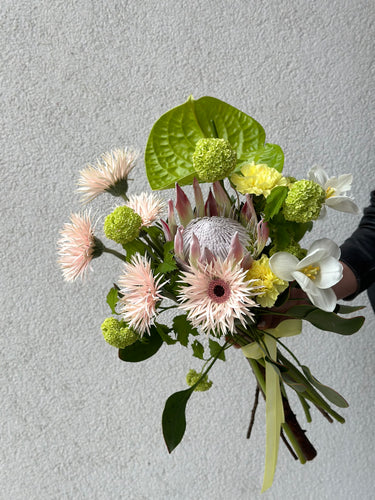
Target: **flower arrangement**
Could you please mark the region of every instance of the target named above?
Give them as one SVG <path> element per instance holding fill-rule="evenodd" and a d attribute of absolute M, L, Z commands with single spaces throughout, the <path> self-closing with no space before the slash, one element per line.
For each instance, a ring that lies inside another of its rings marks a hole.
<path fill-rule="evenodd" d="M 303 463 L 314 458 L 316 451 L 301 428 L 289 404 L 287 390 L 296 391 L 307 421 L 311 422 L 310 405 L 314 406 L 331 422 L 345 420 L 331 406 L 348 407 L 346 400 L 335 391 L 317 380 L 287 347 L 282 338 L 301 334 L 303 320 L 320 329 L 349 336 L 359 330 L 365 318 L 341 316 L 361 308 L 339 305 L 332 287 L 343 277 L 339 246 L 328 238 L 318 239 L 307 250 L 300 245 L 305 233 L 312 230 L 313 222 L 325 215 L 326 207 L 357 214 L 358 208 L 348 194 L 352 180 L 351 174 L 330 178 L 321 167 L 314 167 L 305 178 L 299 180 L 283 175 L 284 154 L 280 146 L 265 142 L 265 133 L 261 125 L 248 115 L 215 98 L 207 97 L 195 100 L 191 96 L 185 103 L 165 113 L 152 127 L 145 153 L 145 163 L 148 180 L 152 191 L 175 188 L 175 203 L 154 193 L 128 194 L 129 175 L 136 167 L 138 154 L 130 149 L 118 150 L 102 155 L 98 162 L 81 171 L 78 183 L 83 202 L 87 203 L 107 192 L 123 201 L 104 220 L 104 235 L 118 246 L 107 246 L 98 236 L 89 211 L 73 215 L 62 230 L 58 245 L 59 262 L 66 280 L 72 281 L 87 275 L 94 259 L 108 252 L 124 262 L 122 274 L 108 294 L 107 301 L 112 313 L 101 326 L 104 339 L 118 350 L 119 358 L 126 362 L 140 362 L 156 354 L 162 345 L 180 344 L 191 349 L 193 356 L 202 360 L 202 371 L 190 370 L 186 378 L 188 387 L 168 397 L 162 417 L 163 434 L 169 453 L 181 442 L 186 427 L 185 412 L 186 404 L 194 391 L 207 391 L 213 384 L 208 375 L 216 360 L 225 360 L 226 349 L 238 347 L 256 377 L 256 391 L 249 436 L 260 392 L 265 397 L 266 446 L 263 491 L 271 486 L 275 472 L 280 437 L 294 457 Z M 260 327 L 266 315 L 279 315 L 277 327 L 265 330 Z M 173 321 L 161 321 L 166 309 L 174 312 Z M 205 199 L 201 187 L 204 182 L 212 184 Z M 181 187 L 191 185 L 191 200 Z M 298 300 L 301 290 L 308 296 L 305 301 Z"/>

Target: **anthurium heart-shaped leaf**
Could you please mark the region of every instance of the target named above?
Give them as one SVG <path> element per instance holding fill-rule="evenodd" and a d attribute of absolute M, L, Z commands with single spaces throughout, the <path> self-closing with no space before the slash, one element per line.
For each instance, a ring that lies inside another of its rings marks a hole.
<path fill-rule="evenodd" d="M 238 162 L 243 162 L 252 151 L 258 150 L 264 146 L 265 134 L 261 125 L 248 115 L 228 104 L 213 97 L 203 97 L 197 100 L 190 97 L 185 103 L 172 109 L 160 117 L 152 128 L 146 147 L 145 158 L 146 171 L 149 183 L 153 190 L 172 188 L 177 181 L 180 185 L 191 184 L 195 176 L 199 179 L 193 165 L 193 155 L 197 142 L 202 138 L 211 138 L 218 137 L 228 140 L 232 147 L 236 151 Z"/>
<path fill-rule="evenodd" d="M 163 436 L 169 452 L 170 453 L 176 448 L 181 441 L 185 432 L 186 426 L 186 420 L 185 413 L 186 405 L 194 389 L 192 387 L 188 389 L 174 393 L 167 399 L 162 417 Z"/>
<path fill-rule="evenodd" d="M 267 143 L 261 148 L 251 152 L 246 155 L 246 159 L 242 162 L 238 164 L 237 171 L 245 164 L 254 162 L 256 164 L 265 164 L 270 167 L 275 169 L 280 172 L 282 172 L 284 163 L 284 154 L 282 149 L 279 145 Z"/>
<path fill-rule="evenodd" d="M 306 366 L 302 366 L 302 369 L 306 377 L 310 382 L 313 385 L 332 403 L 341 408 L 345 408 L 349 406 L 346 400 L 337 392 L 333 389 L 321 383 L 314 377 L 312 375 L 308 367 Z"/>
<path fill-rule="evenodd" d="M 155 354 L 160 348 L 163 343 L 163 341 L 158 332 L 156 328 L 153 325 L 150 329 L 150 334 L 145 336 L 141 339 L 123 349 L 119 349 L 119 357 L 122 361 L 133 362 L 138 362 L 143 361 L 149 358 Z"/>

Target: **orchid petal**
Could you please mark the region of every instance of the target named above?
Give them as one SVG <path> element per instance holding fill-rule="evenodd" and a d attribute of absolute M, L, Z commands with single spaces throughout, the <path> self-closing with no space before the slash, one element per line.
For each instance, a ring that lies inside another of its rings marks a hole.
<path fill-rule="evenodd" d="M 297 257 L 287 252 L 278 252 L 272 256 L 269 261 L 269 265 L 272 271 L 275 275 L 281 279 L 288 281 L 294 281 L 293 273 L 298 265 L 299 261 Z"/>
<path fill-rule="evenodd" d="M 333 312 L 335 308 L 337 302 L 337 298 L 332 288 L 324 289 L 320 289 L 316 288 L 313 293 L 309 292 L 306 292 L 311 302 L 317 307 L 327 312 Z"/>
<path fill-rule="evenodd" d="M 327 181 L 328 180 L 328 176 L 324 169 L 319 166 L 315 166 L 310 169 L 310 170 L 308 175 L 310 180 L 317 183 L 318 184 L 323 187 Z"/>
<path fill-rule="evenodd" d="M 326 200 L 326 205 L 332 208 L 343 212 L 357 214 L 359 213 L 359 209 L 358 207 L 352 199 L 346 196 L 332 196 Z"/>
<path fill-rule="evenodd" d="M 352 174 L 344 174 L 337 177 L 333 177 L 327 180 L 327 187 L 330 187 L 334 189 L 338 194 L 346 192 L 350 190 L 353 178 Z"/>
<path fill-rule="evenodd" d="M 343 269 L 342 265 L 338 260 L 333 257 L 329 257 L 320 262 L 320 271 L 317 276 L 314 282 L 318 288 L 326 289 L 331 287 L 338 283 L 342 279 L 343 273 Z"/>
<path fill-rule="evenodd" d="M 306 257 L 311 254 L 316 250 L 320 250 L 325 257 L 331 256 L 339 260 L 341 253 L 340 249 L 335 242 L 327 238 L 322 238 L 313 242 L 309 249 Z"/>

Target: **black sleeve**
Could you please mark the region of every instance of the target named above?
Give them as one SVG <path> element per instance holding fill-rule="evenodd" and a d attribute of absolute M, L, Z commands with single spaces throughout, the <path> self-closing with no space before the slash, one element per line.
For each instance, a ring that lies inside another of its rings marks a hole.
<path fill-rule="evenodd" d="M 340 260 L 349 266 L 357 278 L 358 286 L 357 290 L 352 296 L 345 298 L 350 301 L 363 291 L 369 288 L 375 281 L 375 191 L 371 192 L 371 204 L 364 210 L 364 214 L 360 222 L 358 227 L 354 232 L 341 246 L 341 256 Z"/>

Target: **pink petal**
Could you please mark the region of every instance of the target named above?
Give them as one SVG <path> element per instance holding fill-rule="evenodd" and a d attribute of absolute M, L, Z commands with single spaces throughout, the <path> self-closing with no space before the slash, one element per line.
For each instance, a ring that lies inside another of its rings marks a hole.
<path fill-rule="evenodd" d="M 179 185 L 176 182 L 176 202 L 175 206 L 178 213 L 181 224 L 185 227 L 194 217 L 193 211 L 190 202 L 188 198 Z"/>
<path fill-rule="evenodd" d="M 204 201 L 201 189 L 198 181 L 195 177 L 193 181 L 193 186 L 195 199 L 196 213 L 196 217 L 203 217 L 204 215 Z"/>
<path fill-rule="evenodd" d="M 205 215 L 209 217 L 218 216 L 218 209 L 216 201 L 211 191 L 212 190 L 210 190 L 205 206 Z"/>

